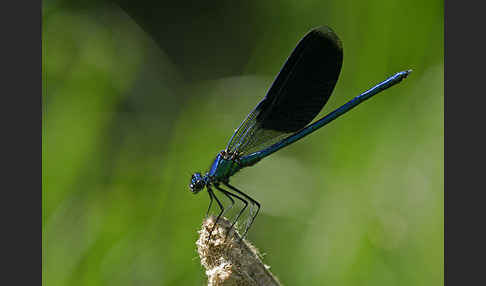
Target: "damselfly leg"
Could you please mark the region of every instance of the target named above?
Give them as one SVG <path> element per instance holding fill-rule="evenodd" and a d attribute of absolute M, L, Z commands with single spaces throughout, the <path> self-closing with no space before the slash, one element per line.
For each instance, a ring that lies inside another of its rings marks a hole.
<path fill-rule="evenodd" d="M 228 211 L 232 209 L 235 203 L 234 199 L 231 196 L 232 194 L 228 192 L 224 192 L 219 188 L 215 184 L 216 189 L 223 193 L 223 195 L 224 195 L 231 201 L 231 205 L 227 208 L 225 208 L 224 213 L 223 211 L 222 216 L 224 216 L 224 214 Z"/>
<path fill-rule="evenodd" d="M 220 211 L 216 219 L 210 232 L 208 237 L 208 241 L 210 240 L 211 236 L 211 235 L 219 220 L 221 216 L 224 211 L 224 207 L 223 206 L 212 190 L 208 185 L 207 188 L 207 189 L 210 194 L 210 196 L 214 197 L 214 198 L 219 206 L 220 207 Z"/>
<path fill-rule="evenodd" d="M 247 223 L 244 233 L 241 238 L 242 239 L 245 237 L 254 220 L 258 214 L 260 209 L 260 203 L 259 203 L 255 200 L 241 191 L 232 186 L 227 182 L 223 182 L 223 184 L 232 190 L 236 192 L 244 197 L 248 200 L 253 204 L 257 205 L 257 210 L 255 214 L 251 216 L 251 220 L 249 224 Z"/>
<path fill-rule="evenodd" d="M 208 191 L 207 193 L 208 193 L 210 200 L 210 201 L 206 214 L 206 218 L 208 218 L 210 209 L 211 209 L 212 204 L 213 200 L 212 192 Z"/>
<path fill-rule="evenodd" d="M 226 194 L 234 197 L 238 199 L 244 203 L 245 204 L 243 208 L 240 211 L 237 216 L 228 230 L 226 234 L 225 241 L 227 237 L 227 236 L 238 220 L 247 207 L 248 206 L 248 202 L 244 199 L 239 196 L 221 188 L 219 185 L 215 185 L 216 188 L 220 191 Z M 241 239 L 240 240 L 241 242 Z"/>

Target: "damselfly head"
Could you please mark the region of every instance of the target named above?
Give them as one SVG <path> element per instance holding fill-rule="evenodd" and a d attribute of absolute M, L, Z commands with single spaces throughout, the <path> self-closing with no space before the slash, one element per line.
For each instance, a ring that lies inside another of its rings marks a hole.
<path fill-rule="evenodd" d="M 205 184 L 205 182 L 202 175 L 200 175 L 202 174 L 197 172 L 192 175 L 191 180 L 189 186 L 192 193 L 196 194 L 204 188 Z"/>

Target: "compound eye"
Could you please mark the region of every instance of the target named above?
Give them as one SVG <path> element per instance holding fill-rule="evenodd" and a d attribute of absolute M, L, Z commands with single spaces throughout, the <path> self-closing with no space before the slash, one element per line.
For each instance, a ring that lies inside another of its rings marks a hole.
<path fill-rule="evenodd" d="M 191 176 L 191 180 L 189 186 L 190 190 L 194 193 L 197 193 L 205 187 L 205 181 L 201 174 L 200 173 L 196 173 Z"/>

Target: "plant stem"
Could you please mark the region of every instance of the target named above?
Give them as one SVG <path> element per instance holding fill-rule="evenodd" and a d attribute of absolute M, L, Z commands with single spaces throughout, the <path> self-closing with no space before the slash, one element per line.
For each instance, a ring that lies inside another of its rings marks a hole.
<path fill-rule="evenodd" d="M 215 218 L 211 216 L 203 221 L 202 227 L 199 233 L 199 238 L 196 243 L 201 262 L 205 269 L 208 277 L 208 286 L 236 285 L 241 286 L 252 285 L 259 285 L 280 286 L 278 279 L 269 272 L 269 267 L 262 263 L 261 256 L 255 247 L 245 240 L 240 241 L 240 236 L 234 228 L 226 238 L 226 234 L 232 223 L 226 219 L 221 217 L 213 231 L 209 240 L 209 233 L 214 225 Z"/>

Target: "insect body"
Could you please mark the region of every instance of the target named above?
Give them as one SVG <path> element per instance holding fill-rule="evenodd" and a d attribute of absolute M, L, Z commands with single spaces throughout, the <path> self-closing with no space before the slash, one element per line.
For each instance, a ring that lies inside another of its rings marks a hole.
<path fill-rule="evenodd" d="M 262 159 L 319 129 L 374 95 L 398 83 L 408 76 L 411 70 L 399 72 L 351 100 L 314 123 L 309 124 L 321 110 L 328 100 L 335 86 L 341 69 L 343 56 L 342 45 L 336 34 L 329 27 L 319 27 L 310 31 L 298 44 L 287 60 L 264 98 L 257 105 L 241 124 L 230 139 L 225 149 L 218 154 L 206 174 L 196 173 L 192 175 L 189 187 L 191 191 L 196 194 L 206 187 L 210 200 L 208 214 L 214 198 L 218 204 L 220 211 L 216 219 L 215 226 L 225 210 L 221 202 L 215 194 L 215 189 L 231 201 L 230 209 L 235 204 L 235 199 L 241 201 L 244 205 L 233 222 L 232 228 L 250 203 L 250 219 L 247 223 L 242 238 L 246 235 L 260 209 L 260 204 L 255 200 L 230 184 L 230 177 L 243 168 L 253 165 Z M 256 213 L 252 212 L 254 206 L 258 207 Z"/>

